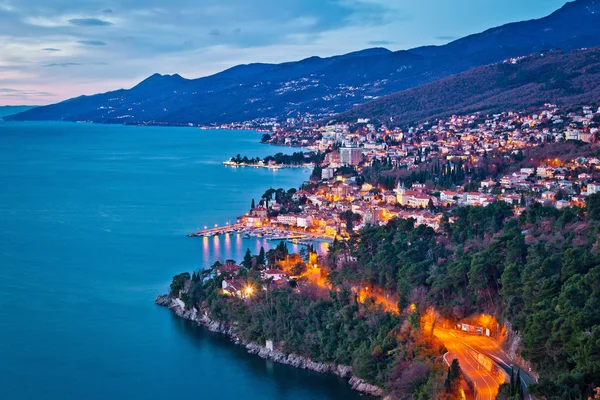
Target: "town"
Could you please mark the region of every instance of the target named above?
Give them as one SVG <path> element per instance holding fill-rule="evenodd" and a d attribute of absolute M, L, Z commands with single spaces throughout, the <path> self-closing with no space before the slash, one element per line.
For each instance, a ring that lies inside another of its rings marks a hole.
<path fill-rule="evenodd" d="M 437 231 L 443 223 L 452 223 L 451 209 L 458 206 L 485 206 L 500 201 L 509 203 L 517 216 L 529 205 L 536 202 L 559 209 L 569 207 L 585 207 L 586 196 L 600 192 L 600 158 L 593 144 L 599 142 L 600 110 L 587 106 L 567 112 L 552 104 L 545 104 L 542 108 L 530 113 L 507 112 L 491 115 L 472 114 L 419 124 L 404 130 L 369 123 L 369 119 L 360 119 L 354 124 L 330 124 L 315 128 L 281 130 L 263 137 L 263 141 L 298 146 L 308 149 L 311 153 L 295 153 L 283 163 L 281 155 L 263 160 L 235 157 L 225 164 L 273 167 L 300 167 L 313 169 L 311 180 L 298 190 L 269 189 L 247 214 L 240 217 L 236 226 L 221 229 L 242 229 L 245 234 L 264 236 L 276 229 L 279 236 L 331 239 L 346 237 L 369 225 L 384 225 L 393 218 L 414 219 L 417 225 L 425 225 Z"/>

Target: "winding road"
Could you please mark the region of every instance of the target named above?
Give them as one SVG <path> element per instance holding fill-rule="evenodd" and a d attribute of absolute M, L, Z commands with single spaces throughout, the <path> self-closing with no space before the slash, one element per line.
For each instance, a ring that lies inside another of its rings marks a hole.
<path fill-rule="evenodd" d="M 496 342 L 485 336 L 470 335 L 458 330 L 452 330 L 436 327 L 433 334 L 442 342 L 455 359 L 457 358 L 462 370 L 473 383 L 476 388 L 476 400 L 494 400 L 498 392 L 499 385 L 509 380 L 510 372 L 513 365 L 506 353 L 502 351 Z M 528 385 L 535 382 L 533 378 L 521 369 L 521 380 L 524 390 L 525 400 L 535 400 L 527 391 Z"/>

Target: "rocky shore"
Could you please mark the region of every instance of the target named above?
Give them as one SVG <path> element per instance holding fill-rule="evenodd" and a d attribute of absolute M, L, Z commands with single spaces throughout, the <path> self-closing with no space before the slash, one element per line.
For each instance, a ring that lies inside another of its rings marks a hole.
<path fill-rule="evenodd" d="M 159 295 L 156 299 L 155 304 L 168 308 L 181 318 L 195 322 L 200 325 L 204 326 L 210 331 L 224 334 L 230 337 L 236 344 L 244 346 L 250 354 L 254 354 L 264 359 L 268 359 L 278 363 L 289 365 L 298 368 L 337 375 L 348 380 L 353 389 L 370 396 L 382 397 L 385 393 L 381 388 L 370 384 L 357 377 L 353 376 L 351 367 L 343 365 L 319 363 L 315 362 L 308 358 L 299 355 L 291 354 L 286 354 L 276 350 L 272 350 L 256 343 L 247 343 L 236 335 L 235 331 L 231 328 L 220 322 L 210 319 L 206 313 L 202 313 L 195 309 L 190 310 L 186 309 L 184 304 L 180 299 L 171 297 L 168 295 Z"/>

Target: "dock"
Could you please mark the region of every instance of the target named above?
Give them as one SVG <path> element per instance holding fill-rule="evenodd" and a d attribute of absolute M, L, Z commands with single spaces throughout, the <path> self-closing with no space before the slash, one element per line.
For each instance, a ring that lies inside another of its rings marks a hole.
<path fill-rule="evenodd" d="M 228 225 L 217 227 L 200 230 L 190 233 L 186 236 L 191 237 L 202 237 L 207 236 L 207 237 L 224 234 L 236 232 L 240 231 L 244 228 L 243 224 L 231 224 L 233 225 Z"/>

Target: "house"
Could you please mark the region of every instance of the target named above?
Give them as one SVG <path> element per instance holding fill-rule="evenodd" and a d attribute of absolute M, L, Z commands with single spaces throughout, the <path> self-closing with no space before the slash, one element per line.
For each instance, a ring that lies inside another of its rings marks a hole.
<path fill-rule="evenodd" d="M 249 227 L 258 227 L 262 226 L 262 218 L 259 217 L 249 216 L 250 217 L 246 217 L 246 226 Z"/>
<path fill-rule="evenodd" d="M 280 224 L 287 225 L 296 226 L 297 224 L 297 218 L 295 215 L 289 214 L 281 214 L 277 216 L 276 222 Z"/>
<path fill-rule="evenodd" d="M 456 192 L 450 191 L 441 191 L 440 194 L 440 202 L 443 204 L 450 204 L 456 202 L 455 197 L 459 196 Z"/>
<path fill-rule="evenodd" d="M 497 200 L 498 199 L 494 196 L 490 195 L 483 195 L 481 196 L 480 197 L 480 204 L 484 207 L 491 204 Z"/>
<path fill-rule="evenodd" d="M 237 276 L 239 272 L 243 267 L 234 263 L 236 262 L 232 260 L 227 260 L 225 264 L 217 267 L 215 269 L 216 276 L 220 276 L 231 277 Z"/>
<path fill-rule="evenodd" d="M 505 176 L 500 179 L 500 183 L 502 186 L 507 188 L 512 186 L 513 180 L 514 178 L 511 176 Z"/>
<path fill-rule="evenodd" d="M 480 198 L 481 194 L 478 192 L 470 192 L 468 193 L 467 194 L 467 205 L 473 206 L 481 204 L 480 203 Z"/>
<path fill-rule="evenodd" d="M 497 184 L 496 183 L 493 179 L 488 179 L 481 182 L 481 188 L 486 188 L 488 189 L 493 187 Z"/>
<path fill-rule="evenodd" d="M 383 193 L 383 199 L 386 204 L 394 205 L 397 201 L 397 197 L 395 193 L 387 191 Z"/>
<path fill-rule="evenodd" d="M 303 214 L 302 215 L 298 215 L 296 221 L 296 225 L 301 228 L 308 228 L 313 226 L 313 217 L 309 215 Z"/>
<path fill-rule="evenodd" d="M 268 217 L 268 211 L 266 207 L 259 205 L 251 210 L 250 212 L 250 216 L 264 219 Z"/>
<path fill-rule="evenodd" d="M 249 287 L 246 281 L 241 279 L 225 279 L 222 283 L 222 289 L 224 294 L 241 298 L 247 298 L 252 294 L 253 290 L 251 287 Z"/>
<path fill-rule="evenodd" d="M 281 270 L 275 269 L 269 269 L 271 270 L 266 270 L 261 272 L 261 275 L 264 280 L 271 279 L 275 282 L 288 279 L 288 274 Z"/>
<path fill-rule="evenodd" d="M 600 183 L 595 182 L 593 183 L 589 183 L 587 186 L 587 191 L 588 195 L 590 195 L 600 193 Z"/>

